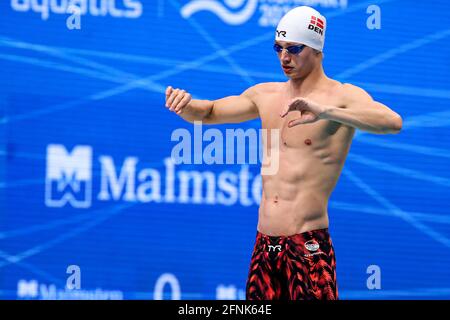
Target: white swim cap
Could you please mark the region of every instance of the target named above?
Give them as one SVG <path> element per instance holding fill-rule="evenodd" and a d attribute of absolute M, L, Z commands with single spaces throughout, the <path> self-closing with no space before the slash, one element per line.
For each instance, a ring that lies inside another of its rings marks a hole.
<path fill-rule="evenodd" d="M 316 10 L 307 6 L 299 6 L 287 12 L 281 19 L 277 27 L 275 40 L 301 43 L 319 51 L 323 51 L 325 37 L 326 23 L 326 19 Z"/>

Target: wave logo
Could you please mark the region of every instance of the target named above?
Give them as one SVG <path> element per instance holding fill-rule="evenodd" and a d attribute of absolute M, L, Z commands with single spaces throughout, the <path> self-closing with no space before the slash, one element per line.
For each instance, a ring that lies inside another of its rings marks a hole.
<path fill-rule="evenodd" d="M 199 12 L 204 11 L 210 12 L 216 15 L 224 22 L 230 25 L 235 26 L 241 25 L 249 21 L 258 11 L 260 14 L 258 21 L 259 26 L 264 27 L 272 27 L 276 26 L 284 14 L 295 7 L 303 5 L 313 5 L 316 7 L 340 9 L 346 9 L 349 0 L 259 0 L 192 0 L 181 8 L 181 16 L 186 19 Z"/>
<path fill-rule="evenodd" d="M 190 17 L 194 14 L 200 11 L 208 11 L 214 13 L 224 22 L 231 25 L 240 25 L 248 21 L 252 17 L 256 10 L 258 2 L 258 0 L 224 0 L 224 3 L 214 0 L 194 0 L 184 6 L 181 11 L 181 15 L 186 19 Z"/>
<path fill-rule="evenodd" d="M 48 207 L 62 207 L 69 203 L 76 208 L 86 208 L 91 206 L 92 196 L 92 148 L 89 146 L 77 146 L 69 153 L 63 145 L 48 145 L 47 149 L 46 178 L 46 193 L 45 202 Z"/>

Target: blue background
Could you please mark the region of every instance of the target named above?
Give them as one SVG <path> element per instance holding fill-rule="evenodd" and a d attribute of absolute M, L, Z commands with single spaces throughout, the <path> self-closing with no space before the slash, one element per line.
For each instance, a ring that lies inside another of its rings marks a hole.
<path fill-rule="evenodd" d="M 272 50 L 274 28 L 259 26 L 260 8 L 245 24 L 230 26 L 210 12 L 199 12 L 184 20 L 179 9 L 188 2 L 179 0 L 142 1 L 143 13 L 138 19 L 81 16 L 81 30 L 69 30 L 66 26 L 67 15 L 51 14 L 46 21 L 37 12 L 13 12 L 10 0 L 0 2 L 0 299 L 18 299 L 18 282 L 34 280 L 63 290 L 67 280 L 66 267 L 73 264 L 80 266 L 82 290 L 121 290 L 124 299 L 153 299 L 156 282 L 162 274 L 172 274 L 179 284 L 182 299 L 216 299 L 218 285 L 236 289 L 236 298 L 242 298 L 256 229 L 258 206 L 237 204 L 230 206 L 188 203 L 101 201 L 97 199 L 100 186 L 99 156 L 111 155 L 118 171 L 126 157 L 139 157 L 138 169 L 153 168 L 164 174 L 164 162 L 174 145 L 169 139 L 174 128 L 193 128 L 164 108 L 164 90 L 167 85 L 187 89 L 197 98 L 212 99 L 240 93 L 253 84 L 270 81 L 286 81 Z M 450 18 L 447 1 L 348 1 L 346 8 L 315 7 L 328 18 L 324 67 L 329 77 L 358 85 L 403 116 L 405 126 L 399 135 L 374 135 L 358 131 L 340 179 L 330 201 L 330 229 L 336 250 L 339 291 L 342 299 L 450 299 L 450 224 L 448 199 L 450 195 L 450 139 L 448 133 L 450 114 L 450 44 Z M 77 209 L 68 204 L 60 209 L 45 206 L 46 149 L 49 144 L 62 144 L 69 150 L 78 145 L 91 145 L 94 155 L 93 200 L 89 209 Z M 366 7 L 376 3 L 381 9 L 381 30 L 371 30 L 366 27 Z M 367 289 L 367 267 L 378 265 L 381 271 L 381 290 Z M 178 169 L 219 172 L 226 170 L 238 173 L 241 166 L 184 166 Z M 259 120 L 237 125 L 217 128 L 259 128 Z M 172 289 L 167 284 L 163 290 L 165 299 L 172 297 Z M 141 77 L 146 79 L 134 86 L 126 86 Z M 258 166 L 251 166 L 252 175 L 257 175 Z"/>

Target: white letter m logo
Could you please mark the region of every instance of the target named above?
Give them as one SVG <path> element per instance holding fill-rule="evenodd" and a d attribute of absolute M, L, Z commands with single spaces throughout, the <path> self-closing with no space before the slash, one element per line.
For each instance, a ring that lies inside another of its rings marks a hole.
<path fill-rule="evenodd" d="M 63 145 L 52 145 L 47 146 L 46 181 L 45 203 L 49 207 L 62 207 L 69 202 L 74 208 L 87 208 L 91 206 L 92 190 L 92 148 L 89 146 L 76 146 L 70 154 Z"/>

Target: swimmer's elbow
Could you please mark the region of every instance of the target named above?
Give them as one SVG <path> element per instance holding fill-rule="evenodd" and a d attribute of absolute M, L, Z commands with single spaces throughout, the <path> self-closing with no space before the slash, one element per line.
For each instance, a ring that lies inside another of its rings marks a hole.
<path fill-rule="evenodd" d="M 392 122 L 390 128 L 390 133 L 396 134 L 400 132 L 402 130 L 403 122 L 402 118 L 400 115 L 396 114 L 393 117 Z"/>
<path fill-rule="evenodd" d="M 394 113 L 394 115 L 389 115 L 388 119 L 383 120 L 383 123 L 376 127 L 371 127 L 370 129 L 366 130 L 371 133 L 378 134 L 398 134 L 402 129 L 402 125 L 403 120 L 402 119 L 398 114 Z"/>

